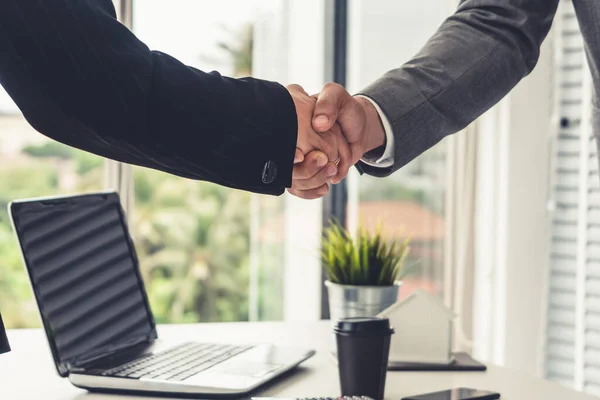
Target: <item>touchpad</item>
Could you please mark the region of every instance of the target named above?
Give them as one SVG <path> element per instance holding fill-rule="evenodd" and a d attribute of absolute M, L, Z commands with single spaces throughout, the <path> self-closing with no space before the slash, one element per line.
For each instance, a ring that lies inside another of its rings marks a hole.
<path fill-rule="evenodd" d="M 260 377 L 264 376 L 273 371 L 280 368 L 283 365 L 277 364 L 256 363 L 248 362 L 237 362 L 233 363 L 229 363 L 223 366 L 222 372 L 226 374 L 251 377 Z"/>

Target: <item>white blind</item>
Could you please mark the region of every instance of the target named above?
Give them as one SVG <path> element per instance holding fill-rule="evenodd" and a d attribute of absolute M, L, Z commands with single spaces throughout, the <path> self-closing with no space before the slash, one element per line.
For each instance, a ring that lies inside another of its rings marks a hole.
<path fill-rule="evenodd" d="M 560 117 L 560 128 L 555 139 L 552 194 L 553 207 L 545 355 L 545 373 L 547 378 L 590 393 L 600 395 L 600 182 L 598 172 L 597 147 L 591 131 L 591 81 L 586 62 L 582 39 L 571 1 L 563 0 L 556 18 L 556 79 L 557 113 Z"/>

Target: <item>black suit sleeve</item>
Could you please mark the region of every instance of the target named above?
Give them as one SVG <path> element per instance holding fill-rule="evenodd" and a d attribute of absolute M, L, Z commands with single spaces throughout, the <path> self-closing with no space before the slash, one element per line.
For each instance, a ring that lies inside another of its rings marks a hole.
<path fill-rule="evenodd" d="M 115 11 L 111 0 L 4 0 L 0 6 L 0 81 L 33 127 L 46 136 L 69 145 L 119 161 L 156 169 L 192 179 L 205 180 L 226 186 L 265 194 L 280 194 L 291 185 L 291 174 L 297 137 L 297 119 L 294 104 L 287 90 L 279 84 L 250 78 L 234 79 L 192 68 L 161 52 L 151 51 L 115 18 Z"/>

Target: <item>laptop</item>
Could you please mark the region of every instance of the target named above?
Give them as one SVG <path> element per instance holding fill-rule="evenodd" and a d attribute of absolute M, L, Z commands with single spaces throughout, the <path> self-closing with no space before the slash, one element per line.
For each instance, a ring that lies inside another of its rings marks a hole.
<path fill-rule="evenodd" d="M 314 354 L 313 350 L 278 347 L 270 344 L 240 345 L 201 342 L 167 343 L 159 340 L 141 274 L 135 248 L 127 227 L 125 215 L 116 192 L 88 194 L 12 201 L 9 205 L 9 212 L 58 373 L 76 386 L 91 391 L 126 392 L 183 396 L 237 396 L 248 393 L 297 366 Z"/>

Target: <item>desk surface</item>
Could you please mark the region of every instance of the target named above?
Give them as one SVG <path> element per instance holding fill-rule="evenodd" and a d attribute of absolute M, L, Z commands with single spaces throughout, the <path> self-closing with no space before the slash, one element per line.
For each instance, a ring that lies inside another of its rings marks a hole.
<path fill-rule="evenodd" d="M 299 324 L 277 323 L 231 323 L 159 326 L 159 338 L 170 340 L 191 340 L 236 343 L 254 343 L 267 342 L 283 345 L 292 344 L 315 349 L 319 353 L 306 362 L 291 376 L 268 387 L 258 395 L 307 397 L 312 396 L 336 396 L 339 392 L 337 369 L 327 352 L 330 342 L 330 324 L 326 321 L 315 323 Z M 29 399 L 60 400 L 110 400 L 133 399 L 127 396 L 92 394 L 74 387 L 65 379 L 60 378 L 55 371 L 45 337 L 41 330 L 15 330 L 8 332 L 13 352 L 0 356 L 0 399 L 12 400 Z M 515 371 L 489 365 L 487 372 L 452 373 L 448 372 L 390 372 L 387 377 L 386 399 L 400 400 L 404 396 L 462 386 L 498 391 L 507 400 L 535 399 L 554 400 L 592 400 L 597 398 L 573 391 L 558 384 L 528 377 Z M 136 397 L 140 399 L 158 399 L 155 397 Z"/>

